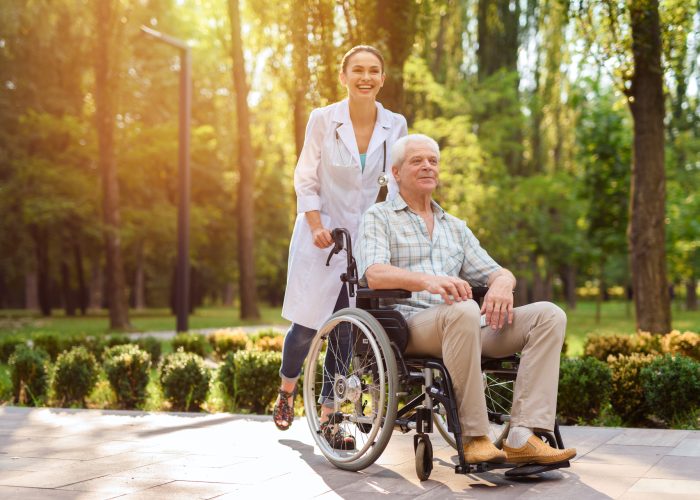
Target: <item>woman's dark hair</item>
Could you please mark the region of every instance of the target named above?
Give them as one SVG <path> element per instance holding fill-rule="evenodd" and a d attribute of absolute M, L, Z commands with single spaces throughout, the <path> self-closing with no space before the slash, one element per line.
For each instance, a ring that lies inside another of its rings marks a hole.
<path fill-rule="evenodd" d="M 345 73 L 350 58 L 357 53 L 365 51 L 370 53 L 376 56 L 380 60 L 382 73 L 384 73 L 384 68 L 385 64 L 384 59 L 380 51 L 376 48 L 372 46 L 368 45 L 357 45 L 348 50 L 343 57 L 341 63 L 341 72 Z"/>

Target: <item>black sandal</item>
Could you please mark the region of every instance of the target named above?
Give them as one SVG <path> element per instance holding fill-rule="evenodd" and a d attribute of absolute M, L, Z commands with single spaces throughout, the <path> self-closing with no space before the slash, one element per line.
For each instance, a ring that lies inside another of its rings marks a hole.
<path fill-rule="evenodd" d="M 280 389 L 277 401 L 275 403 L 273 411 L 273 420 L 277 428 L 283 431 L 288 430 L 292 423 L 294 418 L 294 412 L 293 403 L 291 407 L 287 401 L 291 397 L 293 402 L 296 392 L 297 391 L 289 392 Z"/>
<path fill-rule="evenodd" d="M 339 426 L 329 425 L 327 421 L 320 424 L 320 430 L 330 446 L 334 449 L 349 451 L 355 449 L 355 439 Z"/>

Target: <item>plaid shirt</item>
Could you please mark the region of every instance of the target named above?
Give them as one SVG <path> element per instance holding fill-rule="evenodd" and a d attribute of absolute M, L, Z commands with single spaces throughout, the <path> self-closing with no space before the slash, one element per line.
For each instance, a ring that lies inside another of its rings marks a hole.
<path fill-rule="evenodd" d="M 411 210 L 399 194 L 393 200 L 371 206 L 363 217 L 355 246 L 360 282 L 364 287 L 366 283 L 365 272 L 372 264 L 387 264 L 411 271 L 429 274 L 460 277 L 474 286 L 486 285 L 490 275 L 501 268 L 480 245 L 478 240 L 463 221 L 447 213 L 433 200 L 432 205 L 435 222 L 431 241 L 424 220 Z M 384 300 L 381 305 L 399 310 L 407 318 L 425 308 L 445 303 L 440 295 L 423 291 L 413 293 L 410 299 Z"/>

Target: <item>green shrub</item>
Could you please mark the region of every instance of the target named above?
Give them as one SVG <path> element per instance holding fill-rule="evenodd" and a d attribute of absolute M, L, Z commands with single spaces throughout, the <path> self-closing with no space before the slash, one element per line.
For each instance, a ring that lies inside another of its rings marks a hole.
<path fill-rule="evenodd" d="M 233 404 L 235 397 L 234 391 L 235 385 L 235 367 L 234 352 L 227 352 L 224 356 L 220 365 L 219 366 L 217 381 L 221 384 L 224 393 Z"/>
<path fill-rule="evenodd" d="M 603 362 L 591 357 L 563 359 L 560 368 L 557 406 L 558 412 L 568 423 L 575 423 L 579 421 L 590 422 L 599 416 L 602 408 L 609 400 L 612 380 L 610 368 Z"/>
<path fill-rule="evenodd" d="M 53 333 L 42 332 L 34 335 L 32 339 L 33 346 L 46 352 L 52 360 L 55 360 L 63 350 L 63 343 L 58 335 Z"/>
<path fill-rule="evenodd" d="M 0 335 L 0 363 L 7 363 L 10 357 L 13 353 L 17 345 L 26 344 L 26 340 L 21 337 L 14 335 Z"/>
<path fill-rule="evenodd" d="M 204 335 L 193 333 L 179 333 L 173 338 L 172 342 L 173 350 L 176 351 L 181 348 L 186 352 L 193 353 L 205 358 L 209 352 L 210 348 L 206 338 Z"/>
<path fill-rule="evenodd" d="M 153 364 L 159 364 L 162 352 L 162 345 L 161 341 L 151 335 L 146 337 L 142 337 L 137 339 L 135 343 L 139 348 L 149 353 Z"/>
<path fill-rule="evenodd" d="M 48 356 L 43 350 L 37 349 L 33 349 L 25 345 L 19 345 L 9 359 L 10 374 L 14 399 L 17 403 L 38 406 L 45 396 L 48 384 L 48 372 L 47 368 Z"/>
<path fill-rule="evenodd" d="M 284 336 L 279 335 L 272 337 L 263 337 L 258 340 L 255 344 L 256 348 L 262 351 L 267 351 L 282 352 L 283 348 L 284 340 Z"/>
<path fill-rule="evenodd" d="M 663 353 L 680 354 L 700 362 L 700 334 L 688 331 L 681 334 L 679 331 L 675 330 L 663 337 L 661 342 Z"/>
<path fill-rule="evenodd" d="M 248 351 L 237 351 L 231 358 L 227 356 L 225 364 L 233 361 L 233 384 L 230 383 L 230 374 L 228 380 L 222 380 L 220 371 L 220 380 L 224 384 L 224 388 L 232 399 L 234 404 L 238 408 L 245 409 L 257 413 L 265 413 L 273 402 L 277 394 L 280 382 L 279 371 L 281 364 L 281 353 L 252 350 Z M 232 370 L 227 367 L 225 373 Z"/>
<path fill-rule="evenodd" d="M 697 419 L 697 411 L 700 404 L 700 363 L 684 356 L 679 355 L 673 356 L 668 354 L 657 358 L 641 369 L 640 378 L 645 399 L 652 413 L 670 425 L 676 425 L 682 423 L 691 423 Z"/>
<path fill-rule="evenodd" d="M 56 361 L 52 386 L 56 397 L 61 405 L 77 404 L 83 406 L 86 397 L 94 387 L 97 381 L 99 370 L 95 356 L 83 346 L 77 346 L 59 355 Z"/>
<path fill-rule="evenodd" d="M 167 356 L 161 363 L 159 370 L 161 383 L 165 397 L 170 401 L 174 409 L 188 411 L 192 408 L 197 410 L 206 399 L 211 377 L 210 369 L 206 367 L 202 358 L 196 354 L 184 351 L 181 346 L 178 351 Z"/>
<path fill-rule="evenodd" d="M 602 361 L 606 361 L 610 355 L 615 356 L 623 355 L 628 356 L 634 353 L 647 354 L 660 354 L 662 351 L 661 340 L 661 336 L 652 334 L 645 332 L 641 332 L 633 335 L 614 334 L 610 335 L 588 335 L 585 342 L 584 349 L 584 356 L 590 356 Z"/>
<path fill-rule="evenodd" d="M 652 362 L 655 356 L 647 354 L 634 353 L 628 356 L 612 356 L 607 359 L 612 375 L 612 389 L 610 400 L 613 409 L 626 423 L 635 424 L 644 418 L 647 412 L 644 394 L 640 379 L 641 369 Z"/>
<path fill-rule="evenodd" d="M 146 387 L 149 381 L 149 375 L 151 363 L 150 354 L 142 350 L 138 346 L 126 344 L 113 346 L 106 349 L 103 356 L 104 362 L 103 366 L 108 380 L 116 395 L 118 403 L 124 408 L 134 408 L 145 400 L 146 394 Z"/>
<path fill-rule="evenodd" d="M 273 338 L 283 336 L 277 330 L 270 328 L 267 329 L 259 330 L 251 335 L 250 340 L 254 343 L 252 344 L 257 344 L 261 339 L 266 338 Z"/>
<path fill-rule="evenodd" d="M 207 338 L 215 354 L 218 359 L 224 359 L 227 353 L 233 353 L 246 348 L 249 341 L 248 335 L 243 330 L 232 330 L 222 329 L 209 334 Z"/>

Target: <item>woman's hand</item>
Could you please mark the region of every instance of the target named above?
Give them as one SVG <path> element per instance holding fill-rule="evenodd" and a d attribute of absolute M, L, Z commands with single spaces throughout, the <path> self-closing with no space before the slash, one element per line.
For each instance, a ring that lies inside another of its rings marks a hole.
<path fill-rule="evenodd" d="M 312 237 L 314 245 L 321 249 L 325 249 L 334 243 L 330 231 L 324 227 L 320 226 L 312 230 Z"/>
<path fill-rule="evenodd" d="M 311 232 L 313 242 L 315 246 L 321 249 L 325 249 L 334 243 L 331 232 L 322 225 L 320 213 L 318 210 L 305 212 L 305 216 Z"/>

